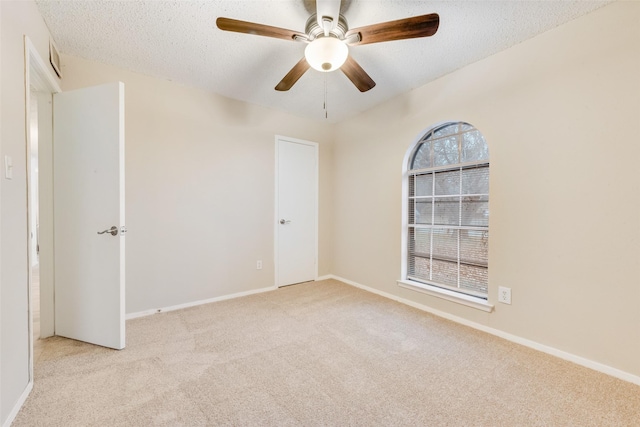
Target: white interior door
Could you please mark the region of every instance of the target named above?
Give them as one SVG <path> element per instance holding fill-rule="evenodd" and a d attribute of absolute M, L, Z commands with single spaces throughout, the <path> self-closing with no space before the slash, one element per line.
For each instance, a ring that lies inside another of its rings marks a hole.
<path fill-rule="evenodd" d="M 54 172 L 54 242 L 55 264 L 55 334 L 62 336 L 120 350 L 125 347 L 125 239 L 123 233 L 125 223 L 124 208 L 124 83 L 117 82 L 54 95 L 54 138 L 53 142 Z M 113 227 L 116 233 L 98 233 Z"/>
<path fill-rule="evenodd" d="M 315 143 L 280 137 L 276 137 L 277 164 L 276 193 L 277 197 L 276 208 L 276 285 L 282 286 L 314 280 L 317 275 L 317 231 L 318 189 L 318 147 Z"/>

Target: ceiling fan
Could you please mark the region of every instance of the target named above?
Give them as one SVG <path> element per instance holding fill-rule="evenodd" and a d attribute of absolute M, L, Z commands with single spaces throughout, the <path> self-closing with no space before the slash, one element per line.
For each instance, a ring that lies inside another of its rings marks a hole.
<path fill-rule="evenodd" d="M 297 31 L 223 17 L 216 18 L 216 26 L 222 30 L 256 35 L 306 43 L 305 55 L 285 76 L 274 88 L 279 91 L 288 91 L 310 67 L 323 72 L 328 72 L 340 69 L 362 93 L 373 88 L 376 84 L 358 63 L 349 55 L 348 46 L 355 46 L 390 41 L 432 36 L 437 31 L 439 24 L 439 16 L 435 13 L 417 16 L 350 29 L 345 18 L 340 12 L 341 0 L 316 0 L 316 13 L 312 14 L 307 21 L 304 33 Z"/>

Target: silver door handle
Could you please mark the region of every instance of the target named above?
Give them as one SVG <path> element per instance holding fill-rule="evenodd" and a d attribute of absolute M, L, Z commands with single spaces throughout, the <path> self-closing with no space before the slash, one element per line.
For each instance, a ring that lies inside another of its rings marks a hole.
<path fill-rule="evenodd" d="M 278 222 L 283 225 L 291 223 L 291 220 L 288 220 L 282 219 Z"/>
<path fill-rule="evenodd" d="M 118 228 L 115 226 L 113 226 L 109 229 L 107 229 L 100 232 L 97 232 L 98 235 L 108 233 L 112 235 L 112 236 L 116 236 L 118 233 Z"/>

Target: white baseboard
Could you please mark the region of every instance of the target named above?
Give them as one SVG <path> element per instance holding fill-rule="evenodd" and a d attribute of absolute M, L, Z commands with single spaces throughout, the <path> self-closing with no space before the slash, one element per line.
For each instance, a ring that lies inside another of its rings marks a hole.
<path fill-rule="evenodd" d="M 208 299 L 195 301 L 167 307 L 142 311 L 133 313 L 126 314 L 126 320 L 138 318 L 160 313 L 178 310 L 210 303 L 222 301 L 241 297 L 276 290 L 277 286 L 273 286 L 249 291 L 241 292 Z"/>
<path fill-rule="evenodd" d="M 29 395 L 33 388 L 33 380 L 30 380 L 25 389 L 12 410 L 5 421 L 2 425 L 4 427 L 9 427 L 15 419 L 20 410 L 24 404 Z"/>
<path fill-rule="evenodd" d="M 162 308 L 152 309 L 126 314 L 126 320 L 149 316 L 155 314 L 164 312 L 173 311 L 181 309 L 215 302 L 241 297 L 250 295 L 275 290 L 279 288 L 276 286 L 272 286 L 255 290 L 237 293 L 209 299 L 196 301 Z M 333 275 L 325 275 L 314 279 L 317 281 L 332 279 Z"/>
<path fill-rule="evenodd" d="M 335 275 L 326 275 L 325 279 L 333 279 L 361 289 L 433 314 L 440 317 L 453 321 L 507 340 L 551 355 L 617 378 L 640 386 L 640 377 L 613 367 L 581 357 L 571 353 L 518 336 L 493 328 L 444 312 L 437 310 L 425 305 L 381 291 Z"/>

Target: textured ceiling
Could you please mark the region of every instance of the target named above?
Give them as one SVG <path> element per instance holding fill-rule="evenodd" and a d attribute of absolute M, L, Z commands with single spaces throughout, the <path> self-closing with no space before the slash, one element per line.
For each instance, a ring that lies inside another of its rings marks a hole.
<path fill-rule="evenodd" d="M 368 109 L 385 100 L 429 82 L 441 76 L 500 51 L 594 10 L 610 1 L 501 0 L 481 1 L 451 0 L 445 1 L 343 0 L 342 10 L 351 28 L 428 13 L 439 13 L 441 25 L 434 37 L 397 41 L 351 47 L 349 52 L 378 84 L 372 90 L 361 94 L 341 72 L 323 73 L 311 69 L 287 92 L 276 92 L 274 87 L 303 55 L 305 43 L 220 31 L 215 25 L 216 18 L 221 16 L 303 31 L 306 20 L 315 9 L 314 0 L 100 1 L 91 0 L 61 1 L 37 0 L 37 4 L 61 52 L 196 87 L 232 98 L 277 109 L 308 118 L 336 122 Z M 328 119 L 323 108 L 326 91 Z"/>

